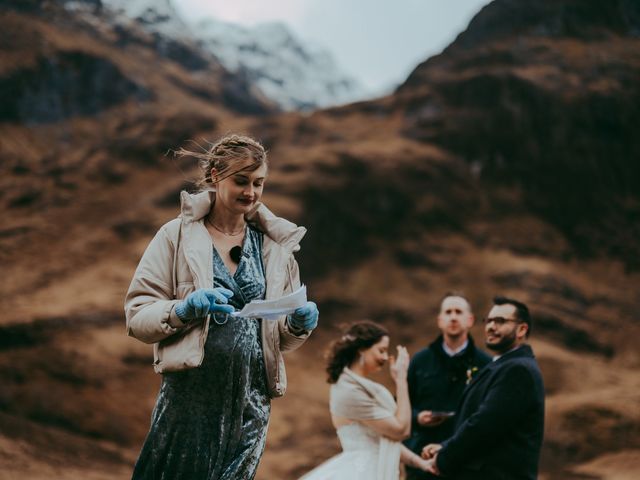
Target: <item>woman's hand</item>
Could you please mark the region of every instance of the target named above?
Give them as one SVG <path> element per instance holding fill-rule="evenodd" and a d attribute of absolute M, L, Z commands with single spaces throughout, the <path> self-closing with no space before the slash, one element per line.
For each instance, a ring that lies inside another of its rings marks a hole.
<path fill-rule="evenodd" d="M 400 380 L 406 380 L 409 363 L 409 356 L 408 352 L 406 348 L 402 346 L 397 346 L 397 358 L 393 356 L 389 356 L 390 366 L 390 373 L 392 378 L 396 383 Z"/>
<path fill-rule="evenodd" d="M 210 313 L 230 313 L 235 310 L 231 305 L 227 305 L 228 299 L 233 296 L 233 292 L 227 289 L 220 287 L 212 289 L 206 289 L 202 288 L 190 293 L 184 300 L 176 305 L 175 310 L 176 315 L 184 322 L 199 318 L 204 318 Z"/>
<path fill-rule="evenodd" d="M 318 322 L 319 314 L 318 308 L 314 302 L 308 301 L 304 306 L 295 310 L 294 313 L 288 316 L 288 321 L 290 325 L 294 330 L 305 331 L 310 331 L 316 328 Z"/>
<path fill-rule="evenodd" d="M 419 457 L 414 461 L 414 467 L 424 472 L 427 472 L 437 476 L 439 473 L 435 464 L 434 460 L 426 460 Z"/>
<path fill-rule="evenodd" d="M 426 472 L 430 473 L 435 476 L 440 476 L 440 472 L 437 466 L 435 459 L 430 459 L 432 460 L 421 460 L 418 466 L 419 469 L 425 472 Z"/>

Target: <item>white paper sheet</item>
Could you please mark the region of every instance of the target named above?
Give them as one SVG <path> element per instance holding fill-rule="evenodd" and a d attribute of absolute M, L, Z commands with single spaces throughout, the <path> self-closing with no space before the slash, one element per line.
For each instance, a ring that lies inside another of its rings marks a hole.
<path fill-rule="evenodd" d="M 262 318 L 270 320 L 274 320 L 285 314 L 292 314 L 296 309 L 305 305 L 307 301 L 306 286 L 302 286 L 290 294 L 274 300 L 255 300 L 245 305 L 243 309 L 229 314 L 235 317 Z"/>

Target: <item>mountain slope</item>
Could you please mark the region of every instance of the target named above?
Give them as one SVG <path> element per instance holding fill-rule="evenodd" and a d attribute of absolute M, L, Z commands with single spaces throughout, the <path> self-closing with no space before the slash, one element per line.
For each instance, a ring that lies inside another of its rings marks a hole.
<path fill-rule="evenodd" d="M 36 105 L 16 100 L 12 114 L 0 122 L 2 309 L 0 324 L 0 451 L 1 478 L 127 478 L 146 432 L 160 377 L 151 372 L 151 348 L 125 336 L 121 302 L 139 257 L 158 226 L 177 215 L 178 192 L 195 176 L 195 166 L 163 155 L 190 138 L 201 143 L 233 130 L 255 135 L 267 145 L 271 163 L 264 201 L 277 213 L 309 228 L 298 257 L 310 297 L 320 304 L 320 326 L 303 348 L 287 356 L 289 392 L 274 403 L 268 443 L 258 479 L 293 479 L 339 450 L 329 416 L 322 352 L 342 323 L 368 317 L 390 327 L 393 344 L 406 344 L 413 355 L 437 333 L 435 318 L 439 297 L 448 289 L 465 290 L 479 319 L 488 311 L 491 296 L 499 292 L 527 301 L 535 318 L 532 340 L 547 388 L 547 418 L 540 479 L 635 478 L 640 447 L 640 414 L 631 407 L 640 401 L 637 371 L 640 360 L 637 347 L 640 274 L 632 269 L 637 241 L 632 206 L 638 200 L 632 183 L 639 140 L 621 119 L 633 118 L 636 68 L 636 35 L 604 26 L 592 37 L 549 34 L 527 22 L 498 36 L 477 29 L 485 23 L 506 25 L 546 2 L 505 2 L 497 0 L 474 19 L 465 35 L 478 41 L 455 45 L 420 66 L 397 93 L 381 99 L 302 115 L 269 113 L 265 103 L 261 115 L 243 115 L 223 92 L 233 76 L 218 66 L 191 69 L 162 55 L 154 36 L 141 29 L 108 26 L 40 2 L 17 2 L 0 20 L 15 44 L 0 57 L 0 83 L 11 86 L 11 98 L 37 99 Z M 577 249 L 576 237 L 553 215 L 566 215 L 569 199 L 590 219 L 589 250 Z M 577 183 L 533 193 L 558 175 L 581 174 L 576 165 L 588 167 Z M 551 168 L 541 168 L 552 147 L 565 151 Z M 623 191 L 629 203 L 617 212 L 590 207 L 619 203 Z M 600 17 L 600 2 L 583 2 L 593 19 Z M 594 194 L 578 184 L 594 185 L 595 171 L 604 179 Z M 67 86 L 90 83 L 89 94 Z M 617 226 L 616 238 L 609 238 L 608 221 Z M 554 1 L 568 12 L 575 1 Z M 480 325 L 472 333 L 482 346 Z M 632 186 L 613 189 L 623 179 Z"/>
<path fill-rule="evenodd" d="M 12 43 L 6 43 L 0 68 L 0 89 L 4 103 L 0 118 L 1 157 L 0 180 L 3 221 L 0 237 L 4 276 L 2 284 L 9 296 L 33 284 L 48 284 L 62 270 L 65 259 L 56 257 L 72 245 L 69 239 L 76 235 L 92 236 L 85 231 L 93 226 L 113 222 L 113 234 L 122 238 L 127 235 L 126 227 L 109 215 L 127 211 L 110 196 L 117 190 L 121 191 L 118 199 L 126 202 L 137 197 L 138 186 L 129 182 L 136 177 L 151 179 L 172 170 L 179 184 L 182 180 L 165 154 L 173 148 L 233 116 L 240 118 L 247 111 L 265 113 L 274 107 L 243 89 L 243 83 L 213 61 L 196 74 L 168 58 L 158 55 L 154 41 L 145 32 L 114 27 L 107 21 L 99 23 L 101 12 L 70 12 L 48 1 L 29 10 L 5 10 L 2 15 L 3 34 L 12 37 Z M 75 252 L 77 262 L 91 262 L 98 246 L 88 241 Z M 44 263 L 40 258 L 40 241 L 46 242 L 52 257 Z M 21 281 L 15 273 L 25 270 L 25 264 L 42 267 L 26 267 L 29 272 Z M 149 65 L 153 65 L 153 75 L 149 74 Z M 10 312 L 5 319 L 15 318 Z M 38 218 L 44 212 L 46 220 Z"/>
<path fill-rule="evenodd" d="M 398 91 L 397 104 L 406 112 L 405 135 L 439 145 L 461 156 L 480 177 L 493 185 L 512 184 L 522 189 L 526 204 L 562 231 L 570 240 L 577 253 L 590 255 L 604 252 L 622 259 L 630 268 L 637 269 L 640 208 L 640 189 L 634 179 L 640 177 L 640 147 L 635 138 L 635 126 L 640 120 L 640 9 L 638 2 L 550 1 L 523 2 L 498 0 L 485 7 L 451 46 L 440 55 L 419 65 Z"/>

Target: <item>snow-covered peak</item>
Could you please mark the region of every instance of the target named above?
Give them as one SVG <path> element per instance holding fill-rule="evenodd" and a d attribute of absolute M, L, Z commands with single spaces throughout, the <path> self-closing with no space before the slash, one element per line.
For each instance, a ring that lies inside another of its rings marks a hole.
<path fill-rule="evenodd" d="M 275 22 L 266 23 L 250 28 L 213 19 L 206 19 L 194 25 L 192 30 L 206 48 L 218 58 L 229 70 L 245 73 L 265 94 L 287 110 L 308 109 L 336 105 L 357 100 L 365 97 L 367 92 L 357 81 L 340 70 L 335 61 L 328 51 L 318 46 L 303 42 L 292 33 L 283 23 Z"/>
<path fill-rule="evenodd" d="M 182 19 L 173 6 L 170 0 L 102 0 L 103 4 L 115 13 L 123 15 L 128 18 L 135 20 L 139 23 L 146 29 L 152 32 L 158 33 L 177 40 L 193 40 L 189 27 Z"/>
<path fill-rule="evenodd" d="M 285 110 L 305 110 L 342 104 L 366 98 L 368 92 L 353 78 L 345 74 L 337 65 L 331 54 L 325 49 L 301 40 L 283 23 L 275 22 L 260 24 L 251 28 L 213 19 L 208 19 L 195 23 L 187 23 L 180 15 L 170 0 L 102 0 L 103 5 L 116 14 L 117 18 L 134 20 L 147 31 L 181 42 L 197 45 L 216 57 L 225 68 L 242 76 Z"/>

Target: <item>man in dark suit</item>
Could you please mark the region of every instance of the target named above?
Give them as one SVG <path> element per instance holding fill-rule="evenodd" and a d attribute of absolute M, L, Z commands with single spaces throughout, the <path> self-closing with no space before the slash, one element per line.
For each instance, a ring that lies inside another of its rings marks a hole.
<path fill-rule="evenodd" d="M 525 343 L 531 330 L 531 320 L 528 309 L 523 303 L 504 297 L 495 297 L 494 305 L 485 321 L 485 345 L 497 354 L 493 361 L 482 370 L 465 389 L 456 418 L 455 434 L 443 443 L 426 445 L 422 452 L 423 457 L 432 459 L 432 473 L 456 480 L 536 480 L 543 434 L 544 420 L 544 388 L 541 374 L 531 348 Z"/>

